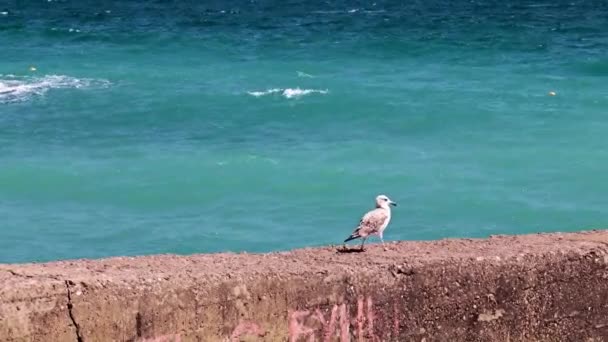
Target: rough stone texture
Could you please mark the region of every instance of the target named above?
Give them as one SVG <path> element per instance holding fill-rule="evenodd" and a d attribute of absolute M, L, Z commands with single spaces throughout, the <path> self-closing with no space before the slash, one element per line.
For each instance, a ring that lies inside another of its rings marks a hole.
<path fill-rule="evenodd" d="M 483 240 L 459 239 L 430 242 L 402 242 L 388 244 L 386 252 L 378 245 L 370 245 L 364 253 L 340 253 L 329 247 L 268 254 L 223 254 L 184 256 L 167 255 L 56 262 L 44 264 L 0 265 L 0 341 L 145 341 L 149 342 L 190 341 L 541 341 L 608 341 L 608 232 L 593 231 L 580 233 L 493 237 Z"/>

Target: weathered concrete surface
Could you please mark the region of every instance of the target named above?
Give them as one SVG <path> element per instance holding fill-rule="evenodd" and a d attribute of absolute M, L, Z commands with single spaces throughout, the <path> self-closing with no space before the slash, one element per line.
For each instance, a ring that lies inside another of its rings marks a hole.
<path fill-rule="evenodd" d="M 226 254 L 183 256 L 169 255 L 17 265 L 0 265 L 0 341 L 306 341 L 608 341 L 608 232 L 594 231 L 574 234 L 552 234 L 495 237 L 483 240 L 445 240 L 433 242 L 404 242 L 389 244 L 387 252 L 377 245 L 370 245 L 365 253 L 337 253 L 335 248 L 302 249 L 291 252 L 255 255 L 247 254 Z"/>

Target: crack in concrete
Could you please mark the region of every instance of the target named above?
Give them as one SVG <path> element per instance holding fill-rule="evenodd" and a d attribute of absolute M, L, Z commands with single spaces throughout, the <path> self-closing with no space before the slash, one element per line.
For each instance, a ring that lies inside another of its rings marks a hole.
<path fill-rule="evenodd" d="M 28 278 L 33 278 L 34 276 L 22 274 L 16 272 L 10 269 L 6 270 L 8 272 L 12 275 L 14 276 Z"/>
<path fill-rule="evenodd" d="M 12 276 L 24 278 L 29 279 L 43 279 L 62 280 L 59 275 L 39 275 L 37 274 L 33 275 L 22 273 L 17 272 L 11 269 L 0 269 L 0 270 L 5 271 L 12 275 Z"/>
<path fill-rule="evenodd" d="M 68 303 L 67 302 L 68 313 L 73 325 L 75 326 L 76 333 L 76 337 L 78 342 L 84 342 L 84 340 L 81 335 L 80 328 L 79 324 L 76 321 L 72 310 L 73 306 L 71 298 L 71 294 L 70 285 L 71 281 L 65 279 L 65 283 L 67 291 Z"/>

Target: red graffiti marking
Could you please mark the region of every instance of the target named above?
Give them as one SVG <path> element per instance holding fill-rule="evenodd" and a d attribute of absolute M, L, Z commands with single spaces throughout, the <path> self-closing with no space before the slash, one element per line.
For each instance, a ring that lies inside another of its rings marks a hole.
<path fill-rule="evenodd" d="M 241 322 L 236 326 L 231 335 L 231 342 L 238 342 L 241 336 L 246 335 L 254 335 L 258 337 L 264 337 L 266 334 L 265 330 L 261 329 L 256 323 L 250 322 Z"/>

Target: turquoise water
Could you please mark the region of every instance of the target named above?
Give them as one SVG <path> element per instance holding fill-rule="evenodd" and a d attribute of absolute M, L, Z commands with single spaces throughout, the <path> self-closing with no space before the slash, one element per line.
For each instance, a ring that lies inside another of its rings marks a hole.
<path fill-rule="evenodd" d="M 378 1 L 374 2 L 264 1 L 92 1 L 8 1 L 0 2 L 0 263 L 159 253 L 196 253 L 226 251 L 267 251 L 339 243 L 347 236 L 380 192 L 399 202 L 384 238 L 388 240 L 470 237 L 544 231 L 572 231 L 605 226 L 608 221 L 608 142 L 608 3 L 600 1 Z"/>

